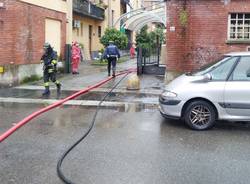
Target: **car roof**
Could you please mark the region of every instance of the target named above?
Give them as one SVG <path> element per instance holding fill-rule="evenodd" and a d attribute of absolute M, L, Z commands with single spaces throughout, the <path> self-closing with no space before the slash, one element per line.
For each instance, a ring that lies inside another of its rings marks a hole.
<path fill-rule="evenodd" d="M 250 56 L 250 52 L 233 52 L 225 54 L 225 56 Z"/>

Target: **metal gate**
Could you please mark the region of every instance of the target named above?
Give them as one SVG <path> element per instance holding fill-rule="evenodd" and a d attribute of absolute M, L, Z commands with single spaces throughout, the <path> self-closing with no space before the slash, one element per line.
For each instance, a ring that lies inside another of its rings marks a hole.
<path fill-rule="evenodd" d="M 165 71 L 166 67 L 160 65 L 160 61 L 161 45 L 157 46 L 159 47 L 147 49 L 143 48 L 138 48 L 137 59 L 137 71 L 138 75 L 145 74 L 165 75 Z"/>

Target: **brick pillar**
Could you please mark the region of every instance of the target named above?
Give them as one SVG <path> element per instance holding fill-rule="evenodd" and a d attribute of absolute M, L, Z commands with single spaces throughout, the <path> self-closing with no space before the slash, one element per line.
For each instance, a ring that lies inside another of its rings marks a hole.
<path fill-rule="evenodd" d="M 182 68 L 182 63 L 185 53 L 186 33 L 186 29 L 188 21 L 187 13 L 187 8 L 186 1 L 176 0 L 170 0 L 172 1 L 167 1 L 167 19 L 166 46 L 166 66 L 167 70 L 166 73 L 166 77 L 167 81 L 169 81 L 176 77 L 177 75 L 183 71 Z"/>

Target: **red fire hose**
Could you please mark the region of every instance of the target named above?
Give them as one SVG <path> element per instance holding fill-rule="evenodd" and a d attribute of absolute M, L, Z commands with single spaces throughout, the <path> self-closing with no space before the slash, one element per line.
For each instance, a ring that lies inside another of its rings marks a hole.
<path fill-rule="evenodd" d="M 96 88 L 104 84 L 112 79 L 114 77 L 110 77 L 108 78 L 103 80 L 99 82 L 92 86 L 90 86 L 73 94 L 70 96 L 56 102 L 48 106 L 37 111 L 36 111 L 25 118 L 12 127 L 1 135 L 0 136 L 0 143 L 3 141 L 12 134 L 27 123 L 39 115 L 52 109 L 61 105 L 66 102 L 75 98 L 90 91 L 91 90 Z M 133 69 L 129 69 L 129 70 L 124 71 L 117 74 L 115 75 L 117 76 L 129 73 L 135 72 L 137 70 Z"/>

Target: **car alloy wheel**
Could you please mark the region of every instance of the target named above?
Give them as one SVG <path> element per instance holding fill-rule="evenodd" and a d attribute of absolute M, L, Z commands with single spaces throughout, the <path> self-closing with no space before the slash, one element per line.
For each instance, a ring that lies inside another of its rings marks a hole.
<path fill-rule="evenodd" d="M 184 120 L 189 127 L 196 130 L 202 130 L 207 129 L 211 127 L 215 124 L 216 114 L 214 107 L 209 103 L 205 101 L 199 100 L 198 101 L 194 101 L 189 104 L 186 109 L 184 116 Z"/>
<path fill-rule="evenodd" d="M 194 124 L 198 126 L 202 126 L 208 123 L 209 123 L 211 117 L 211 113 L 209 109 L 206 106 L 198 105 L 194 107 L 193 108 L 190 113 L 189 116 L 189 118 L 192 124 Z"/>

